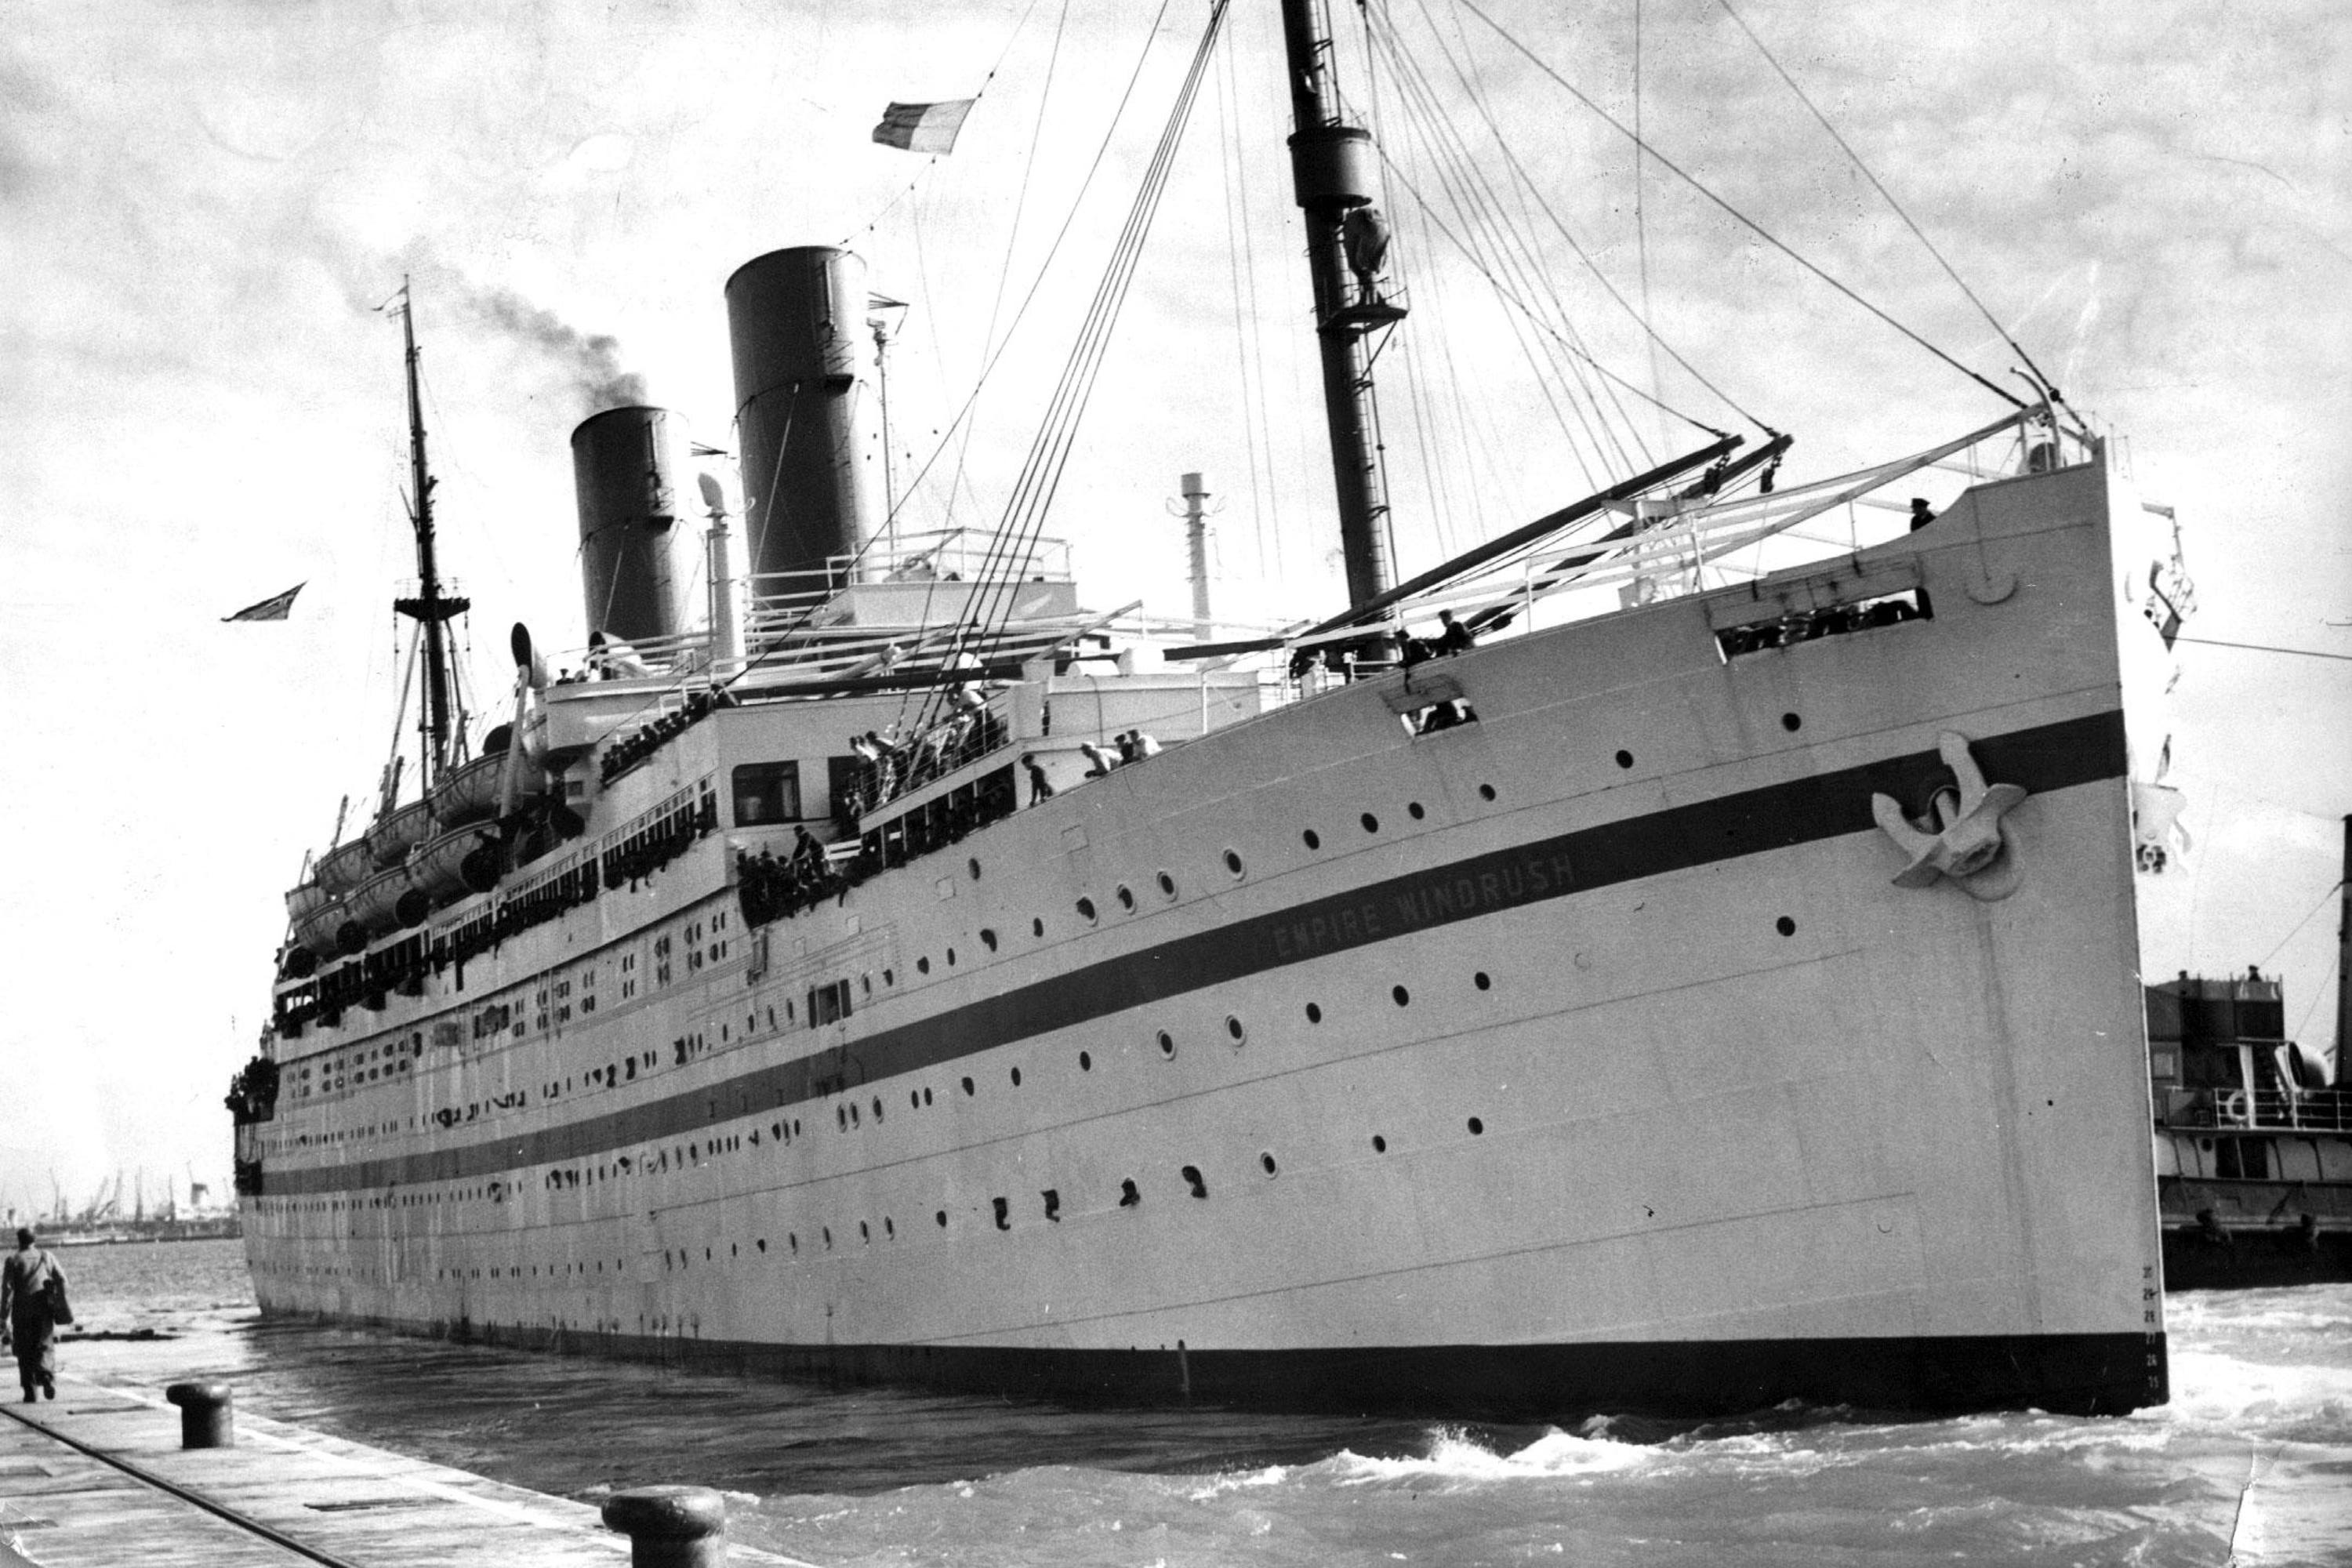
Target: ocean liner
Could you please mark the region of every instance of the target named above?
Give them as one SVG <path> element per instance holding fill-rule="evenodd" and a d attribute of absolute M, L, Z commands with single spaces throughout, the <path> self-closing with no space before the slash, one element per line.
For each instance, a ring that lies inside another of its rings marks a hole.
<path fill-rule="evenodd" d="M 1368 134 L 1339 119 L 1318 5 L 1287 0 L 1297 193 L 1308 237 L 1350 605 L 1278 637 L 1175 646 L 1083 605 L 1059 551 L 1032 528 L 914 538 L 878 528 L 855 452 L 871 405 L 861 262 L 817 247 L 761 255 L 730 279 L 744 558 L 723 489 L 684 468 L 677 421 L 651 406 L 604 410 L 573 432 L 588 651 L 552 658 L 517 626 L 513 710 L 474 751 L 449 694 L 447 633 L 410 335 L 419 712 L 417 791 L 320 856 L 295 890 L 264 1049 L 232 1087 L 247 1249 L 264 1312 L 574 1351 L 1062 1398 L 1557 1418 L 1597 1408 L 1706 1414 L 1805 1399 L 1879 1408 L 2122 1411 L 2166 1397 L 2127 772 L 2171 634 L 2156 591 L 2173 564 L 2106 445 L 2045 391 L 1995 424 L 1862 473 L 1775 487 L 1788 438 L 1717 440 L 1401 584 L 1385 561 L 1369 362 L 1405 312 L 1363 238 L 1374 174 Z M 1733 553 L 1934 464 L 1968 466 L 1958 499 L 1891 539 L 1742 579 Z M 1579 620 L 1549 612 L 1612 589 L 1617 607 Z"/>

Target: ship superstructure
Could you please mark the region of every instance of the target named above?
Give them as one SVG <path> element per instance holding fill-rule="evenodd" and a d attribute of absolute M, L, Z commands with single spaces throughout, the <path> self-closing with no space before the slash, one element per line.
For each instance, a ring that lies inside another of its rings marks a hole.
<path fill-rule="evenodd" d="M 271 1032 L 236 1095 L 247 1245 L 265 1311 L 722 1365 L 1065 1396 L 1557 1417 L 1584 1408 L 1729 1411 L 1799 1398 L 1892 1407 L 2119 1410 L 2164 1398 L 2164 1347 L 2136 957 L 2127 763 L 2141 688 L 2160 679 L 2167 648 L 2138 596 L 2163 549 L 2106 450 L 2043 405 L 1904 463 L 1797 489 L 1734 491 L 1776 468 L 1785 439 L 1739 459 L 1727 438 L 1545 521 L 1510 586 L 1489 552 L 1394 587 L 1369 567 L 1347 614 L 1256 645 L 1159 649 L 1127 610 L 1089 612 L 1051 543 L 1023 534 L 877 535 L 857 497 L 862 280 L 845 253 L 812 247 L 761 257 L 731 279 L 745 562 L 719 489 L 689 489 L 664 410 L 607 410 L 574 432 L 590 649 L 551 660 L 518 629 L 515 717 L 478 759 L 323 858 L 297 892 Z M 1685 593 L 1696 567 L 1823 507 L 1955 456 L 1978 464 L 1960 499 L 1907 534 L 1727 587 Z M 1360 134 L 1303 137 L 1300 198 L 1346 209 Z M 1396 317 L 1318 286 L 1327 342 L 1385 329 Z M 1539 600 L 1589 586 L 1623 588 L 1626 609 L 1540 626 Z M 1538 542 L 1592 521 L 1615 525 L 1564 554 Z M 1465 634 L 1406 645 L 1446 607 Z"/>

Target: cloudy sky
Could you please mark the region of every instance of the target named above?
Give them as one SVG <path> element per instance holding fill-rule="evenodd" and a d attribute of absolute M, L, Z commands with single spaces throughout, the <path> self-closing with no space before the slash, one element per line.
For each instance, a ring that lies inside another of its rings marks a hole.
<path fill-rule="evenodd" d="M 2 1204 L 47 1204 L 52 1176 L 79 1200 L 117 1168 L 223 1179 L 229 1131 L 218 1098 L 263 1018 L 284 889 L 383 764 L 398 671 L 387 601 L 412 563 L 404 523 L 398 329 L 374 309 L 413 277 L 447 566 L 471 597 L 482 689 L 498 689 L 509 621 L 565 647 L 582 638 L 566 437 L 604 380 L 625 371 L 715 446 L 732 444 L 721 283 L 742 260 L 783 245 L 850 242 L 908 312 L 892 364 L 894 441 L 911 526 L 988 521 L 1001 504 L 1202 23 L 1206 0 L 994 0 L 484 5 L 12 0 L 0 7 L 0 677 L 7 740 L 0 748 Z M 2350 18 L 2334 2 L 1740 0 L 1738 13 L 2074 405 L 2124 439 L 2142 489 L 2177 508 L 2202 606 L 2191 636 L 2352 655 Z M 1630 147 L 1501 37 L 1505 33 L 1741 210 L 1958 360 L 2004 383 L 2016 356 L 1778 79 L 1719 0 L 1480 1 L 1383 0 L 1366 25 L 1343 5 L 1345 86 L 1394 158 L 1387 196 L 1415 320 L 1384 368 L 1383 406 L 1404 569 L 1581 494 L 1612 451 L 1670 450 L 1689 430 L 1637 401 L 1591 411 L 1531 373 L 1527 333 L 1433 226 L 1469 226 L 1436 162 L 1442 107 L 1500 194 L 1482 258 L 1630 383 L 1705 423 L 1737 422 L 1727 403 L 1798 436 L 1792 479 L 1924 447 L 2000 413 L 1990 395 L 1828 290 Z M 1184 614 L 1181 535 L 1165 513 L 1180 470 L 1206 469 L 1219 495 L 1215 594 L 1231 616 L 1276 618 L 1336 603 L 1338 580 L 1281 142 L 1284 91 L 1271 0 L 1240 0 L 1047 529 L 1072 541 L 1087 601 Z M 2187 869 L 2144 886 L 2147 968 L 2279 967 L 2304 1040 L 2326 1043 L 2340 816 L 2352 809 L 2352 662 L 2186 646 L 2173 756 L 2197 847 Z M 982 90 L 955 155 L 934 163 L 870 143 L 881 105 Z M 1561 233 L 1715 387 L 1650 351 Z M 222 626 L 220 616 L 299 581 L 309 585 L 285 625 Z M 952 422 L 996 343 L 1010 344 L 968 425 Z"/>

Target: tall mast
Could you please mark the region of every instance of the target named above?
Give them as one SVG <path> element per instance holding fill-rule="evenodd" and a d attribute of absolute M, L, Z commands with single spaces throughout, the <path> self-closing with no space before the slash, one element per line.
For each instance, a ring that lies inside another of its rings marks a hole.
<path fill-rule="evenodd" d="M 2334 1081 L 2340 1085 L 2348 1081 L 2346 1075 L 2352 1067 L 2352 975 L 2347 975 L 2347 969 L 2352 969 L 2352 815 L 2344 817 L 2343 878 L 2339 884 L 2339 939 L 2336 980 L 2337 987 Z"/>
<path fill-rule="evenodd" d="M 1381 235 L 1372 252 L 1384 244 L 1384 227 L 1371 207 L 1374 149 L 1369 131 L 1344 123 L 1338 108 L 1328 12 L 1322 0 L 1282 0 L 1295 130 L 1289 140 L 1297 199 L 1304 212 L 1347 584 L 1351 605 L 1360 605 L 1388 589 L 1394 581 L 1385 536 L 1389 508 L 1372 433 L 1376 416 L 1367 333 L 1402 318 L 1403 310 L 1373 296 L 1370 277 L 1379 264 L 1359 241 L 1361 292 L 1351 300 L 1346 226 L 1352 212 L 1360 232 L 1369 228 Z"/>
<path fill-rule="evenodd" d="M 443 596 L 437 572 L 430 497 L 435 481 L 429 474 L 419 388 L 419 354 L 413 325 L 413 306 L 405 276 L 402 293 L 407 400 L 412 449 L 411 511 L 417 552 L 419 592 L 415 597 L 396 599 L 394 610 L 419 621 L 425 637 L 425 683 L 420 700 L 420 792 L 427 795 L 450 761 L 453 705 L 446 622 L 471 607 L 466 598 Z"/>

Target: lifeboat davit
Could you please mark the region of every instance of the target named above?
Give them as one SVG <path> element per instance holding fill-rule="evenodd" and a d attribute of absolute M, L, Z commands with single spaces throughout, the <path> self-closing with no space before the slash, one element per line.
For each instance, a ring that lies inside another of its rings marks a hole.
<path fill-rule="evenodd" d="M 411 849 L 425 839 L 432 829 L 428 802 L 420 798 L 377 819 L 364 837 L 368 852 L 379 872 L 398 867 Z"/>
<path fill-rule="evenodd" d="M 314 868 L 314 879 L 320 889 L 331 895 L 341 896 L 351 892 L 373 873 L 374 865 L 364 837 L 358 837 L 333 847 L 321 858 Z"/>

